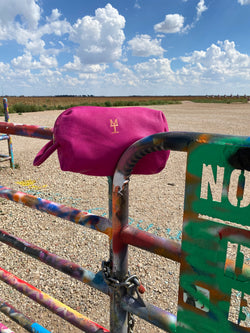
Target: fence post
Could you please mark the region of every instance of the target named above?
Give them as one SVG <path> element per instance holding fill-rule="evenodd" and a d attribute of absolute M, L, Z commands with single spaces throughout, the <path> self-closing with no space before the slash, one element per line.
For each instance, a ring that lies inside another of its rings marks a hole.
<path fill-rule="evenodd" d="M 112 288 L 111 295 L 110 318 L 110 332 L 115 333 L 128 333 L 128 312 L 124 310 L 121 306 L 121 301 L 123 297 L 127 294 L 127 289 L 123 286 L 119 286 L 119 283 L 124 282 L 128 276 L 128 245 L 123 242 L 120 235 L 121 230 L 124 226 L 128 225 L 128 183 L 121 189 L 113 183 L 113 187 L 112 204 L 113 208 L 112 213 L 112 241 L 113 259 L 111 263 L 112 273 L 112 278 L 118 281 L 118 288 Z"/>
<path fill-rule="evenodd" d="M 8 148 L 10 159 L 10 166 L 13 170 L 15 166 L 14 165 L 14 158 L 13 151 L 12 140 L 10 136 L 9 135 L 8 142 Z M 4 110 L 5 118 L 5 122 L 9 122 L 9 116 L 8 105 L 7 98 L 4 98 L 3 101 Z"/>

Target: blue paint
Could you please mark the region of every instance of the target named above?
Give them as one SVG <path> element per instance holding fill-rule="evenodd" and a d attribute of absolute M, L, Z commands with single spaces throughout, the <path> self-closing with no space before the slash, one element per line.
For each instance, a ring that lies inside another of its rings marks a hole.
<path fill-rule="evenodd" d="M 78 204 L 83 200 L 80 198 L 74 198 L 70 197 L 68 198 L 63 196 L 59 193 L 56 193 L 52 195 L 50 195 L 46 198 L 46 194 L 42 191 L 39 191 L 30 189 L 26 191 L 26 193 L 34 195 L 38 197 L 40 196 L 43 197 L 48 200 L 53 201 L 55 201 L 62 204 L 69 205 L 74 208 L 76 208 L 77 204 Z M 128 219 L 128 224 L 130 225 L 135 224 L 135 227 L 139 229 L 140 230 L 147 231 L 147 233 L 150 229 L 150 232 L 158 236 L 160 234 L 161 234 L 163 229 L 159 227 L 152 223 L 148 224 L 150 225 L 145 225 L 145 221 L 141 219 L 136 221 L 134 218 L 130 217 Z M 165 231 L 165 236 L 170 239 L 172 240 L 181 241 L 182 231 L 178 230 L 177 234 L 173 234 L 173 232 L 171 228 L 167 228 Z M 95 208 L 91 208 L 86 210 L 87 213 L 93 214 L 97 215 L 97 211 L 99 216 L 103 217 L 107 216 L 107 214 L 104 207 L 97 207 Z M 250 257 L 249 259 L 246 260 L 250 260 Z"/>
<path fill-rule="evenodd" d="M 245 311 L 245 314 L 248 319 L 249 317 L 250 319 L 250 313 L 249 313 L 247 308 L 245 307 L 244 307 L 241 309 Z"/>
<path fill-rule="evenodd" d="M 151 223 L 145 230 L 145 231 L 149 231 L 149 229 L 150 229 L 155 226 L 154 225 L 154 224 Z"/>
<path fill-rule="evenodd" d="M 140 224 L 143 223 L 143 220 L 139 220 L 136 226 L 139 230 L 144 230 L 144 228 L 140 227 Z"/>
<path fill-rule="evenodd" d="M 129 222 L 127 223 L 130 225 L 134 223 L 135 221 L 133 218 L 129 217 L 128 218 Z"/>
<path fill-rule="evenodd" d="M 51 333 L 51 332 L 44 328 L 40 325 L 36 323 L 35 323 L 31 325 L 32 331 L 34 333 Z"/>

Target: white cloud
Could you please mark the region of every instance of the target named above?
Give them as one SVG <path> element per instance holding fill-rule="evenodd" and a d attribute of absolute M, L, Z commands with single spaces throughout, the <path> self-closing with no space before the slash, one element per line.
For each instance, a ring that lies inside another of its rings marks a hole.
<path fill-rule="evenodd" d="M 200 0 L 197 5 L 196 8 L 196 17 L 194 21 L 190 24 L 186 25 L 183 29 L 182 32 L 187 32 L 191 29 L 195 27 L 196 23 L 200 20 L 202 15 L 208 8 L 205 4 L 205 0 Z"/>
<path fill-rule="evenodd" d="M 132 56 L 148 57 L 153 55 L 156 56 L 162 56 L 164 51 L 160 44 L 161 44 L 161 40 L 159 39 L 152 39 L 149 35 L 143 34 L 145 35 L 139 35 L 133 38 L 132 40 L 128 41 L 129 48 L 132 50 Z"/>
<path fill-rule="evenodd" d="M 51 22 L 59 20 L 59 19 L 61 15 L 61 14 L 57 8 L 55 9 L 53 9 L 50 17 L 46 17 L 46 20 L 49 22 Z"/>
<path fill-rule="evenodd" d="M 217 45 L 213 44 L 205 51 L 194 51 L 191 55 L 186 57 L 182 57 L 181 60 L 188 64 L 181 73 L 187 75 L 191 77 L 197 77 L 201 78 L 218 83 L 222 81 L 233 78 L 238 78 L 249 80 L 250 78 L 250 58 L 247 54 L 243 54 L 236 50 L 235 43 L 226 40 L 223 42 L 218 41 Z"/>
<path fill-rule="evenodd" d="M 84 65 L 83 66 L 80 59 L 78 56 L 74 56 L 74 60 L 73 62 L 69 62 L 63 66 L 62 71 L 72 71 L 84 73 L 99 73 L 104 71 L 107 67 L 107 65 L 105 64 Z"/>
<path fill-rule="evenodd" d="M 165 20 L 164 21 L 159 23 L 154 26 L 154 30 L 157 32 L 168 33 L 174 33 L 181 32 L 184 22 L 184 18 L 182 15 L 176 14 L 170 14 L 165 16 Z"/>
<path fill-rule="evenodd" d="M 125 37 L 123 30 L 125 26 L 125 20 L 111 4 L 107 4 L 104 8 L 100 8 L 95 11 L 95 16 L 86 16 L 76 22 L 73 26 L 70 35 L 70 40 L 79 44 L 78 55 L 82 63 L 86 64 L 105 63 L 111 63 L 119 59 L 122 54 L 122 47 Z"/>
<path fill-rule="evenodd" d="M 72 29 L 70 23 L 65 20 L 52 20 L 54 21 L 50 21 L 46 24 L 40 28 L 38 29 L 37 34 L 40 37 L 44 36 L 46 34 L 54 34 L 58 36 L 62 36 L 63 34 L 70 33 Z"/>
<path fill-rule="evenodd" d="M 12 66 L 16 69 L 18 70 L 22 70 L 38 68 L 39 66 L 39 64 L 38 63 L 33 61 L 32 56 L 30 52 L 28 52 L 23 55 L 13 59 L 11 62 Z"/>
<path fill-rule="evenodd" d="M 203 12 L 204 12 L 208 9 L 206 5 L 205 6 L 205 2 L 204 0 L 200 0 L 199 3 L 198 3 L 196 8 L 197 12 L 197 20 L 199 20 Z"/>
<path fill-rule="evenodd" d="M 1 0 L 0 5 L 0 24 L 2 28 L 8 26 L 9 24 L 13 24 L 18 15 L 23 25 L 28 25 L 32 29 L 36 28 L 40 19 L 41 11 L 40 7 L 37 3 L 37 0 Z"/>
<path fill-rule="evenodd" d="M 50 57 L 43 55 L 40 56 L 39 61 L 33 58 L 30 52 L 27 52 L 21 56 L 19 56 L 16 58 L 12 59 L 11 64 L 15 70 L 29 70 L 36 69 L 53 68 L 57 67 L 58 63 L 55 57 Z"/>
<path fill-rule="evenodd" d="M 116 95 L 153 94 L 194 94 L 204 87 L 202 92 L 209 93 L 224 90 L 228 87 L 234 87 L 237 82 L 246 92 L 250 81 L 250 57 L 238 51 L 234 42 L 227 40 L 210 45 L 207 49 L 197 50 L 186 56 L 179 58 L 177 65 L 179 69 L 172 70 L 175 59 L 164 58 L 164 51 L 161 38 L 167 33 L 182 33 L 194 27 L 207 9 L 206 0 L 195 0 L 193 24 L 184 26 L 184 16 L 177 14 L 166 15 L 165 20 L 154 26 L 157 38 L 144 34 L 137 35 L 124 46 L 125 37 L 124 33 L 125 23 L 125 18 L 110 4 L 96 10 L 94 16 L 85 16 L 81 18 L 72 26 L 62 15 L 58 9 L 53 9 L 48 17 L 41 17 L 42 11 L 38 4 L 43 2 L 32 0 L 0 0 L 0 40 L 14 40 L 19 44 L 18 53 L 15 58 L 5 63 L 0 61 L 0 88 L 2 85 L 8 94 L 90 94 L 99 95 L 112 94 Z M 133 65 L 128 65 L 128 60 L 122 52 L 130 49 L 133 56 L 148 57 L 154 57 L 146 61 Z M 69 61 L 65 64 L 57 63 L 64 57 L 57 58 L 58 52 L 70 52 L 73 60 Z M 250 0 L 237 0 L 242 5 L 250 4 Z M 140 8 L 140 0 L 134 0 L 135 7 Z M 186 4 L 189 0 L 181 0 Z M 180 59 L 183 63 L 180 69 Z"/>
<path fill-rule="evenodd" d="M 43 40 L 39 39 L 35 40 L 33 40 L 27 41 L 26 45 L 26 49 L 34 55 L 37 55 L 42 53 L 44 49 L 45 45 L 45 42 Z"/>
<path fill-rule="evenodd" d="M 61 13 L 57 9 L 53 9 L 50 17 L 45 18 L 47 22 L 43 25 L 39 26 L 42 11 L 37 2 L 37 0 L 0 0 L 0 40 L 14 40 L 19 44 L 24 46 L 26 52 L 29 52 L 34 55 L 50 52 L 51 51 L 45 50 L 46 43 L 43 39 L 44 35 L 49 34 L 53 34 L 57 36 L 61 36 L 71 31 L 71 25 L 65 20 L 60 20 Z"/>
<path fill-rule="evenodd" d="M 112 95 L 120 95 L 153 94 L 157 95 L 166 94 L 198 94 L 202 91 L 206 94 L 223 93 L 239 93 L 235 89 L 236 83 L 244 88 L 249 86 L 250 78 L 250 56 L 241 53 L 237 50 L 234 42 L 227 40 L 210 45 L 207 49 L 194 51 L 189 55 L 181 58 L 183 65 L 179 70 L 173 70 L 174 59 L 160 58 L 152 58 L 147 61 L 130 66 L 118 61 L 114 62 L 112 71 L 107 71 L 108 66 L 104 64 L 82 64 L 78 56 L 74 56 L 73 61 L 59 68 L 55 58 L 42 55 L 38 58 L 33 57 L 31 53 L 26 53 L 12 60 L 11 66 L 0 62 L 0 72 L 5 73 L 4 80 L 10 86 L 15 87 L 15 94 L 32 91 L 32 94 L 59 94 L 63 93 L 105 95 L 108 87 Z M 246 91 L 241 89 L 242 93 Z"/>
<path fill-rule="evenodd" d="M 151 58 L 153 59 L 149 59 L 149 61 L 141 63 L 136 64 L 134 67 L 136 74 L 144 80 L 151 80 L 156 81 L 154 80 L 160 81 L 164 80 L 165 81 L 174 80 L 174 73 L 171 68 L 171 60 L 170 60 L 166 58 L 159 59 Z"/>
<path fill-rule="evenodd" d="M 238 4 L 239 3 L 242 5 L 250 5 L 250 0 L 238 0 Z"/>
<path fill-rule="evenodd" d="M 165 20 L 155 25 L 154 28 L 155 32 L 168 33 L 178 33 L 180 32 L 185 33 L 189 31 L 190 29 L 194 28 L 195 24 L 196 23 L 200 20 L 202 15 L 208 8 L 205 4 L 205 0 L 199 0 L 199 1 L 196 7 L 196 17 L 194 21 L 190 24 L 189 24 L 184 27 L 184 22 L 185 18 L 182 15 L 178 14 L 169 14 L 165 16 Z M 182 1 L 186 2 L 189 0 L 184 0 Z"/>
<path fill-rule="evenodd" d="M 0 62 L 0 73 L 4 74 L 5 76 L 10 70 L 10 65 L 8 64 L 6 64 L 2 62 Z"/>
<path fill-rule="evenodd" d="M 69 62 L 63 66 L 63 70 L 76 71 L 80 71 L 82 69 L 82 65 L 79 57 L 75 56 L 74 57 L 74 62 Z"/>
<path fill-rule="evenodd" d="M 141 7 L 139 3 L 139 0 L 136 0 L 135 3 L 134 8 L 141 9 Z"/>
<path fill-rule="evenodd" d="M 46 56 L 42 54 L 40 57 L 40 64 L 42 68 L 56 68 L 58 64 L 56 59 L 53 55 L 52 57 Z"/>

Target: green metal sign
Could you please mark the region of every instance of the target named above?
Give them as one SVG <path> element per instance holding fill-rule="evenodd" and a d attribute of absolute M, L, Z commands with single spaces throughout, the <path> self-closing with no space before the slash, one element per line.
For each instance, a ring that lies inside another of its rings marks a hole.
<path fill-rule="evenodd" d="M 182 256 L 180 274 L 180 283 L 177 322 L 177 333 L 192 332 L 201 333 L 226 332 L 250 332 L 250 328 L 245 327 L 248 313 L 247 308 L 250 304 L 250 268 L 247 264 L 250 256 L 250 171 L 232 168 L 232 158 L 242 146 L 249 146 L 250 142 L 246 142 L 236 137 L 216 138 L 204 138 L 193 144 L 188 151 L 182 245 Z"/>

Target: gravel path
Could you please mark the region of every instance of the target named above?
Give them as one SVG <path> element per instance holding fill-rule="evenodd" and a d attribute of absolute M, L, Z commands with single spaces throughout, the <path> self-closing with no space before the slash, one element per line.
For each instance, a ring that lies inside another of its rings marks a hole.
<path fill-rule="evenodd" d="M 56 154 L 52 155 L 41 167 L 32 167 L 34 156 L 47 141 L 43 140 L 12 136 L 15 162 L 20 167 L 12 172 L 7 163 L 2 163 L 0 167 L 0 183 L 5 186 L 83 210 L 88 210 L 100 216 L 108 213 L 108 188 L 106 178 L 85 176 L 61 171 Z M 101 260 L 108 260 L 108 237 L 74 224 L 11 202 L 1 199 L 0 212 L 2 228 L 6 231 L 74 262 L 94 272 L 100 271 Z M 130 183 L 130 223 L 134 226 L 180 242 L 181 238 L 186 154 L 179 152 L 172 152 L 166 167 L 160 174 L 149 176 L 132 176 Z M 76 310 L 109 329 L 109 298 L 85 285 L 0 243 L 1 266 Z M 180 105 L 158 106 L 152 107 L 164 111 L 171 131 L 189 131 L 241 135 L 249 135 L 250 113 L 250 104 L 196 104 L 189 101 Z M 146 288 L 145 299 L 168 311 L 177 312 L 177 299 L 179 264 L 136 249 L 130 248 L 129 266 L 132 273 L 138 274 Z M 56 333 L 80 331 L 1 282 L 0 293 L 2 299 L 9 302 L 52 332 Z M 10 121 L 15 123 L 53 126 L 55 120 L 61 111 L 48 111 L 20 115 L 11 113 Z M 160 330 L 137 318 L 134 332 L 159 332 Z M 0 313 L 0 320 L 16 332 L 27 332 Z M 4 141 L 0 149 L 3 154 L 7 145 Z"/>

